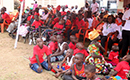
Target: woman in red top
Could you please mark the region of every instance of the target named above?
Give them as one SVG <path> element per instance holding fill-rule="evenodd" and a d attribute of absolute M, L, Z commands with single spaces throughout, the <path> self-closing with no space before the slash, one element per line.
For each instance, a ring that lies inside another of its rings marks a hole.
<path fill-rule="evenodd" d="M 81 53 L 77 53 L 74 58 L 75 61 L 73 62 L 77 62 L 72 66 L 72 78 L 75 80 L 81 80 L 86 79 L 86 76 L 84 70 L 85 70 L 85 66 L 84 68 L 85 64 L 83 63 L 83 59 L 84 55 Z"/>
<path fill-rule="evenodd" d="M 1 12 L 1 16 L 2 16 L 0 20 L 0 23 L 3 23 L 4 19 L 6 23 L 10 24 L 11 23 L 11 19 L 7 13 L 4 12 L 6 11 L 2 8 Z"/>

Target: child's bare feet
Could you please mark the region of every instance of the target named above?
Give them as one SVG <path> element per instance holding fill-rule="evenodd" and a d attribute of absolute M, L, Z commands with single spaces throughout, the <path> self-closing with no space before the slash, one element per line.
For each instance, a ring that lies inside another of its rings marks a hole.
<path fill-rule="evenodd" d="M 59 72 L 55 74 L 55 77 L 58 78 L 59 77 L 61 73 Z"/>

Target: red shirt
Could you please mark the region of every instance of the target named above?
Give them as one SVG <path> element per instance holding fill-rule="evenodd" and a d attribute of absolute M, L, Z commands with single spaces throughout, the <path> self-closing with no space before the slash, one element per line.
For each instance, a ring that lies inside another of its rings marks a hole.
<path fill-rule="evenodd" d="M 37 61 L 35 55 L 38 55 L 38 57 L 41 64 L 44 60 L 43 58 L 44 54 L 44 52 L 47 56 L 51 54 L 49 51 L 47 46 L 43 45 L 43 48 L 41 50 L 40 48 L 37 44 L 35 47 L 34 45 L 33 52 L 33 57 L 31 58 L 30 59 L 31 64 L 37 63 Z"/>
<path fill-rule="evenodd" d="M 78 27 L 78 29 L 81 29 L 83 25 L 83 28 L 85 26 L 85 22 L 82 20 L 79 21 L 79 19 L 76 20 L 76 24 Z"/>
<path fill-rule="evenodd" d="M 77 53 L 81 53 L 85 55 L 87 57 L 89 55 L 85 49 L 79 50 L 77 47 L 74 51 L 74 54 L 72 55 L 76 55 Z"/>
<path fill-rule="evenodd" d="M 113 69 L 118 72 L 117 75 L 118 76 L 119 76 L 123 79 L 127 79 L 127 77 L 126 77 L 128 73 L 130 68 L 129 63 L 125 61 L 121 61 L 121 62 L 117 64 L 117 66 Z"/>
<path fill-rule="evenodd" d="M 29 17 L 28 15 L 27 21 L 30 21 L 32 16 L 31 14 Z"/>
<path fill-rule="evenodd" d="M 69 20 L 67 20 L 65 24 L 66 25 L 68 26 L 71 25 L 71 21 Z"/>
<path fill-rule="evenodd" d="M 118 60 L 119 54 L 118 50 L 117 52 L 111 51 L 109 55 L 109 59 L 112 60 L 113 63 L 118 64 L 119 62 L 119 58 Z"/>
<path fill-rule="evenodd" d="M 54 25 L 54 29 L 55 27 L 59 29 L 63 29 L 64 26 L 63 25 L 59 25 L 59 23 L 57 23 Z"/>
<path fill-rule="evenodd" d="M 67 14 L 66 12 L 61 12 L 62 17 L 63 16 Z"/>
<path fill-rule="evenodd" d="M 69 44 L 69 48 L 75 50 L 76 48 L 76 43 L 73 44 L 71 41 Z"/>
<path fill-rule="evenodd" d="M 7 24 L 8 23 L 11 23 L 11 19 L 7 13 L 3 13 L 5 14 L 2 14 L 2 19 L 6 19 Z"/>
<path fill-rule="evenodd" d="M 59 22 L 59 18 L 55 18 L 52 22 L 53 26 L 54 25 L 58 22 Z"/>
<path fill-rule="evenodd" d="M 56 42 L 50 42 L 48 46 L 49 51 L 52 53 L 53 49 L 55 52 L 58 46 L 58 43 Z"/>
<path fill-rule="evenodd" d="M 34 17 L 35 15 L 39 16 L 40 14 L 36 12 L 34 13 Z"/>
<path fill-rule="evenodd" d="M 43 23 L 44 24 L 43 22 L 39 20 L 40 21 L 34 21 L 32 24 L 33 27 L 34 25 L 36 30 L 40 25 L 41 27 Z"/>
<path fill-rule="evenodd" d="M 75 18 L 77 19 L 73 19 L 73 23 L 72 26 L 76 26 L 76 22 L 78 19 L 78 17 Z"/>

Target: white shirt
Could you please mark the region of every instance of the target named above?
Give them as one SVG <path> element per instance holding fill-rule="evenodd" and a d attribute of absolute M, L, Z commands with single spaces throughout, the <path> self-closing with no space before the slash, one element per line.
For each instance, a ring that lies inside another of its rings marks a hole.
<path fill-rule="evenodd" d="M 118 39 L 122 39 L 122 27 L 124 26 L 121 25 L 119 26 L 118 26 L 116 30 L 119 32 L 118 36 L 117 37 Z"/>
<path fill-rule="evenodd" d="M 130 16 L 130 9 L 128 10 L 124 13 L 124 14 L 122 18 L 124 20 L 126 20 L 126 22 L 123 28 L 123 30 L 127 30 L 130 31 L 130 20 L 128 20 Z"/>
<path fill-rule="evenodd" d="M 91 18 L 87 18 L 89 24 L 88 28 L 92 27 L 92 25 L 93 19 Z"/>
<path fill-rule="evenodd" d="M 107 36 L 109 33 L 114 32 L 116 31 L 118 26 L 116 26 L 118 25 L 114 23 L 110 24 L 105 23 L 103 26 L 103 32 L 102 30 L 103 36 Z"/>
<path fill-rule="evenodd" d="M 45 12 L 42 16 L 41 20 L 42 18 L 42 20 L 46 20 L 49 14 L 47 13 L 45 16 Z"/>
<path fill-rule="evenodd" d="M 39 14 L 42 15 L 43 15 L 43 11 L 45 11 L 43 9 L 39 9 Z"/>
<path fill-rule="evenodd" d="M 93 13 L 97 12 L 98 9 L 96 9 L 100 6 L 99 5 L 96 1 L 94 5 L 93 3 L 91 4 L 92 12 Z"/>

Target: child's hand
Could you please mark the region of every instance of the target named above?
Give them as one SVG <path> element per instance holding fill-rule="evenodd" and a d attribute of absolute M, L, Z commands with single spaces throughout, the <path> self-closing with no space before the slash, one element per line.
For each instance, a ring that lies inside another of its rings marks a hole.
<path fill-rule="evenodd" d="M 100 48 L 102 46 L 98 44 L 100 43 L 94 43 L 95 45 L 96 46 Z"/>
<path fill-rule="evenodd" d="M 51 65 L 48 65 L 48 69 L 51 69 Z"/>
<path fill-rule="evenodd" d="M 39 72 L 41 72 L 42 68 L 41 66 L 36 70 Z"/>
<path fill-rule="evenodd" d="M 62 69 L 58 69 L 58 72 L 62 72 L 63 70 Z"/>

